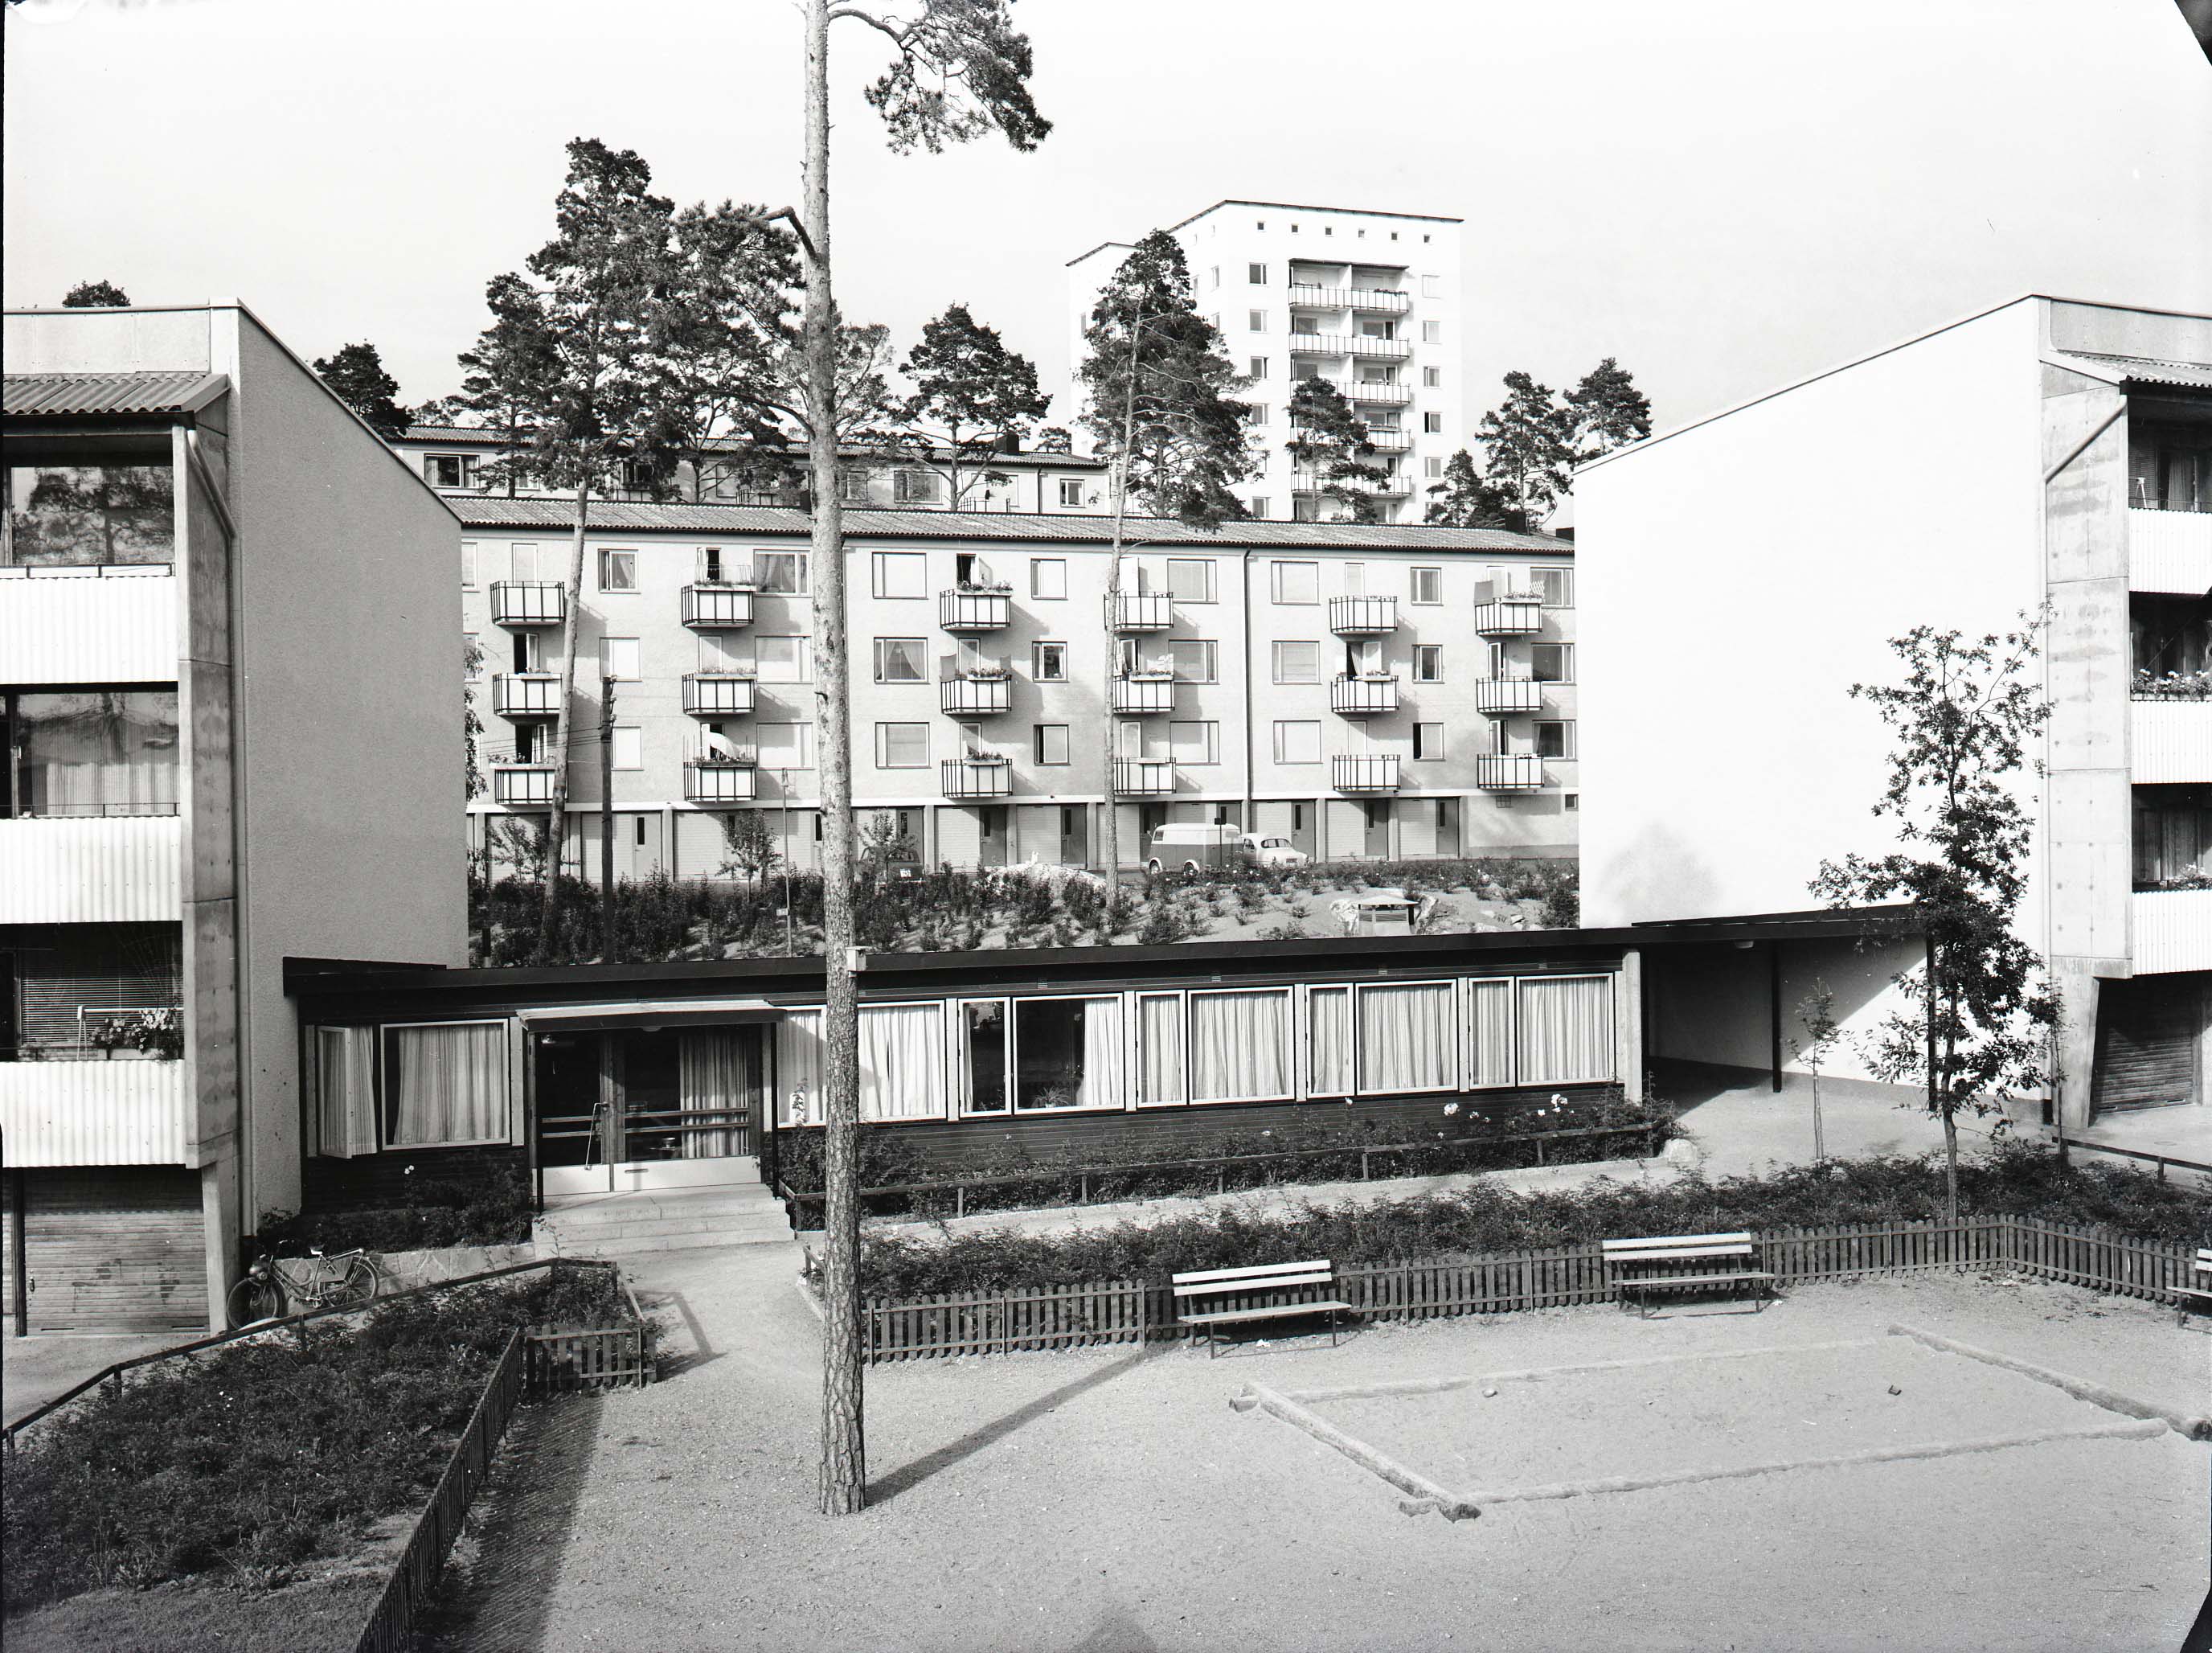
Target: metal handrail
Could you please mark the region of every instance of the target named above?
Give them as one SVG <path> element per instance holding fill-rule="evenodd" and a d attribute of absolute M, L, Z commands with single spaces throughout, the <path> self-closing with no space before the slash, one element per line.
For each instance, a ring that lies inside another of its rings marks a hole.
<path fill-rule="evenodd" d="M 2212 1165 L 2177 1156 L 2124 1148 L 2067 1137 L 2057 1143 L 2062 1155 L 2077 1149 L 2109 1154 L 2126 1158 L 2154 1164 L 2158 1169 L 2158 1181 L 2164 1182 L 2167 1166 L 2212 1175 Z"/>

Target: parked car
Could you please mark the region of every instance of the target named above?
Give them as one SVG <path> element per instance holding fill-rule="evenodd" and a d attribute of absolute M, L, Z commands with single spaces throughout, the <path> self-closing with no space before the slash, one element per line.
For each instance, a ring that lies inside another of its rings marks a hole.
<path fill-rule="evenodd" d="M 1310 857 L 1286 837 L 1245 833 L 1240 838 L 1239 848 L 1245 860 L 1251 865 L 1263 868 L 1288 869 L 1309 865 Z"/>
<path fill-rule="evenodd" d="M 1188 823 L 1166 823 L 1154 829 L 1148 842 L 1146 867 L 1155 875 L 1171 870 L 1200 872 L 1225 871 L 1237 865 L 1241 856 L 1243 835 L 1236 826 Z"/>

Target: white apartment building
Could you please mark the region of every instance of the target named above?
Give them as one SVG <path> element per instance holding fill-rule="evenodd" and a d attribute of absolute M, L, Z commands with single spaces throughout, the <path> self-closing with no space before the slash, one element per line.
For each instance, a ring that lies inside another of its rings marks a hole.
<path fill-rule="evenodd" d="M 13 1332 L 218 1329 L 242 1236 L 264 1212 L 302 1205 L 299 1028 L 282 981 L 285 957 L 465 962 L 464 843 L 452 817 L 463 766 L 450 684 L 459 615 L 451 580 L 459 533 L 452 514 L 240 303 L 201 306 L 9 313 L 4 320 L 7 522 L 0 553 L 0 1157 L 4 1158 L 7 1309 Z"/>
<path fill-rule="evenodd" d="M 1869 809 L 1884 785 L 1888 732 L 1850 684 L 1895 683 L 1902 668 L 1887 642 L 1920 624 L 1982 636 L 2048 603 L 2051 627 L 2039 670 L 2053 711 L 2036 773 L 2018 781 L 2039 823 L 2020 930 L 2051 964 L 2065 1010 L 2057 1106 L 2071 1127 L 2124 1110 L 2178 1106 L 2166 1124 L 2212 1149 L 2212 319 L 2030 295 L 1954 323 L 1593 462 L 1576 479 L 1577 553 L 1588 569 L 1580 625 L 1590 647 L 1584 757 L 1592 783 L 1583 869 L 1585 921 L 1598 926 L 1802 909 L 1820 860 L 1891 847 Z M 1652 1018 L 1654 1053 L 1761 1068 L 1780 1060 L 1799 998 L 1824 980 L 1848 1029 L 1879 1020 L 1899 958 L 1839 946 L 1783 969 L 1748 950 L 1701 986 L 1677 975 Z"/>
<path fill-rule="evenodd" d="M 1255 519 L 1328 520 L 1343 513 L 1290 458 L 1289 399 L 1297 382 L 1315 376 L 1335 384 L 1365 423 L 1389 478 L 1376 491 L 1382 522 L 1420 522 L 1428 485 L 1440 480 L 1449 455 L 1465 442 L 1459 370 L 1462 325 L 1458 218 L 1229 199 L 1169 227 L 1188 258 L 1196 307 L 1221 331 L 1225 352 L 1244 379 L 1238 396 L 1253 405 L 1253 441 L 1266 455 L 1265 468 L 1237 491 Z M 1097 246 L 1070 262 L 1070 387 L 1059 409 L 1072 420 L 1088 401 L 1079 377 L 1085 329 L 1098 292 L 1133 248 L 1118 240 Z"/>

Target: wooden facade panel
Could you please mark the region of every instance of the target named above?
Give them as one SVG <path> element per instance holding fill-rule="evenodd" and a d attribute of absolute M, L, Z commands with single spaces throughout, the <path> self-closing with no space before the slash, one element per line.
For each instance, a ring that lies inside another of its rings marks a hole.
<path fill-rule="evenodd" d="M 24 1230 L 29 1329 L 34 1332 L 157 1332 L 203 1330 L 210 1323 L 200 1177 L 195 1171 L 168 1168 L 111 1168 L 93 1170 L 34 1171 L 24 1175 Z"/>

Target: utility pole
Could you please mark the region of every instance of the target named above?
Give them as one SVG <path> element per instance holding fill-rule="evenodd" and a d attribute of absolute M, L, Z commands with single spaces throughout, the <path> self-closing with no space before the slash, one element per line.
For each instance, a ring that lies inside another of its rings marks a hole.
<path fill-rule="evenodd" d="M 602 714 L 600 721 L 601 848 L 600 859 L 602 963 L 615 963 L 616 922 L 614 899 L 614 866 L 612 787 L 615 693 L 612 677 L 602 673 Z"/>

